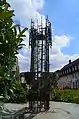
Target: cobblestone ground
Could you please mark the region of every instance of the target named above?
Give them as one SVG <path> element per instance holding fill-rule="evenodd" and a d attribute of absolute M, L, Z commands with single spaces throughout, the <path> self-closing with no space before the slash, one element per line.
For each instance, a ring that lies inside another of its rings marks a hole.
<path fill-rule="evenodd" d="M 32 114 L 31 116 L 31 114 L 27 114 L 25 115 L 25 119 L 79 119 L 79 104 L 66 103 L 60 102 L 50 102 L 50 110 L 46 112 L 42 112 L 36 115 Z M 20 105 L 22 104 L 16 104 L 18 105 L 14 104 L 7 104 L 7 108 L 14 109 L 12 108 L 17 109 L 19 109 L 26 106 L 26 104 L 22 105 L 24 104 Z"/>

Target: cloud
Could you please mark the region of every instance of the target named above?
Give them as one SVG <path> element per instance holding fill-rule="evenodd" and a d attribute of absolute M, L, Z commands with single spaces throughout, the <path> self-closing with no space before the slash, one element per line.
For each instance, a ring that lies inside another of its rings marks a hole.
<path fill-rule="evenodd" d="M 39 23 L 41 20 L 40 21 L 42 15 L 42 17 L 44 22 L 44 17 L 45 19 L 44 15 L 41 14 L 36 10 L 39 9 L 41 10 L 42 9 L 44 4 L 44 0 L 6 0 L 11 4 L 11 8 L 15 10 L 15 14 L 14 21 L 19 20 L 19 22 L 21 25 L 22 26 L 27 27 L 25 26 L 30 26 L 30 22 L 32 18 L 35 22 L 37 19 L 38 18 Z"/>
<path fill-rule="evenodd" d="M 25 33 L 26 37 L 25 37 L 23 42 L 21 43 L 26 45 L 24 46 L 22 46 L 24 47 L 20 50 L 18 55 L 16 56 L 18 56 L 18 60 L 20 71 L 21 72 L 31 71 L 30 70 L 30 63 L 31 51 L 29 45 L 29 32 L 27 30 Z"/>
<path fill-rule="evenodd" d="M 50 50 L 50 71 L 55 71 L 61 68 L 65 65 L 68 64 L 69 59 L 73 60 L 72 61 L 78 58 L 79 56 L 79 54 L 72 55 L 64 54 L 61 50 L 62 47 L 59 46 L 62 46 L 57 43 L 53 41 L 52 46 L 52 48 Z M 20 72 L 29 71 L 30 71 L 30 63 L 31 51 L 29 47 L 28 48 L 29 45 L 28 44 L 29 42 L 27 37 L 24 41 L 24 42 L 26 45 L 26 46 L 22 48 L 24 49 L 22 49 L 20 54 L 18 56 L 19 60 Z M 28 37 L 28 33 L 27 31 L 27 35 Z M 70 40 L 69 37 L 68 39 Z"/>
<path fill-rule="evenodd" d="M 44 0 L 31 0 L 35 9 L 38 10 L 43 8 L 44 4 Z"/>
<path fill-rule="evenodd" d="M 72 60 L 70 61 L 73 61 L 77 59 L 78 57 L 79 59 L 79 54 L 75 54 L 71 56 L 72 55 L 61 54 L 63 55 L 56 55 L 55 58 L 54 56 L 50 62 L 50 71 L 55 71 L 61 69 L 64 65 L 68 64 L 70 59 Z"/>
<path fill-rule="evenodd" d="M 23 55 L 19 53 L 18 56 L 18 60 L 19 64 L 20 72 L 25 72 L 30 70 L 30 52 L 29 51 L 25 53 L 27 54 L 25 55 Z M 28 52 L 29 52 L 29 53 L 28 54 Z"/>
<path fill-rule="evenodd" d="M 62 57 L 64 57 L 62 56 L 66 54 L 63 54 L 61 50 L 63 46 L 64 47 L 67 47 L 69 44 L 71 39 L 69 39 L 71 38 L 66 35 L 57 36 L 59 35 L 57 35 L 52 38 L 53 39 L 52 44 L 52 49 L 50 49 L 50 60 L 55 57 L 58 57 L 56 58 L 60 57 L 59 58 Z"/>
<path fill-rule="evenodd" d="M 79 58 L 79 54 L 75 54 L 71 55 L 65 54 L 62 52 L 61 48 L 67 46 L 67 43 L 63 42 L 62 46 L 59 41 L 59 43 L 55 41 L 53 41 L 52 44 L 52 48 L 50 50 L 50 71 L 55 71 L 61 68 L 65 65 L 68 64 L 68 63 L 71 58 L 72 61 L 78 58 Z M 28 36 L 29 38 L 29 34 L 27 31 L 26 33 L 28 37 L 25 38 L 23 42 L 23 43 L 27 45 L 25 46 L 24 46 L 19 55 L 18 56 L 19 60 L 20 72 L 29 71 L 30 71 L 30 63 L 31 51 L 29 45 L 29 41 Z M 70 42 L 71 41 L 70 37 L 67 36 L 67 38 L 69 41 Z M 57 37 L 59 38 L 55 40 L 57 40 L 61 38 Z M 60 37 L 62 37 L 61 35 Z"/>
<path fill-rule="evenodd" d="M 15 10 L 15 14 L 14 21 L 20 23 L 21 27 L 23 28 L 27 26 L 29 27 L 30 25 L 31 17 L 35 22 L 38 17 L 38 21 L 40 24 L 41 20 L 41 15 L 43 19 L 43 23 L 45 23 L 45 16 L 39 13 L 38 10 L 39 10 L 43 9 L 45 0 L 6 0 L 11 4 L 11 8 Z M 66 64 L 67 64 L 69 59 L 73 60 L 72 61 L 79 57 L 79 54 L 70 55 L 66 54 L 63 53 L 61 49 L 65 47 L 69 46 L 70 42 L 71 44 L 71 40 L 72 38 L 68 35 L 66 35 L 62 34 L 61 36 L 57 35 L 56 34 L 53 38 L 52 49 L 50 49 L 50 71 L 54 71 L 61 68 L 62 67 Z M 29 71 L 30 71 L 30 59 L 31 51 L 29 47 L 29 33 L 28 31 L 24 34 L 26 34 L 26 39 L 25 37 L 23 43 L 27 46 L 24 46 L 22 50 L 21 49 L 18 55 L 19 64 L 20 68 L 20 72 Z"/>
<path fill-rule="evenodd" d="M 61 47 L 65 48 L 64 47 L 70 46 L 68 45 L 72 42 L 71 41 L 73 38 L 69 36 L 68 38 L 68 35 L 63 35 L 61 36 L 54 36 L 53 40 L 54 38 L 52 45 L 52 49 L 50 49 L 50 71 L 55 71 L 62 68 L 64 65 L 68 64 L 70 59 L 73 61 L 78 58 L 79 58 L 79 54 L 75 54 L 71 55 L 68 54 L 64 54 L 61 49 L 63 48 Z"/>
<path fill-rule="evenodd" d="M 39 23 L 41 22 L 41 18 L 42 16 L 42 21 L 44 24 L 45 22 L 45 16 L 39 13 L 38 10 L 41 10 L 43 8 L 44 4 L 44 0 L 7 0 L 7 2 L 9 2 L 11 6 L 11 9 L 14 9 L 15 15 L 15 17 L 13 19 L 15 23 L 19 23 L 21 25 L 21 29 L 22 29 L 27 26 L 28 27 L 30 27 L 31 18 L 32 19 L 36 22 L 37 18 L 38 19 L 38 23 Z M 22 50 L 19 51 L 18 58 L 19 62 L 20 72 L 25 71 L 31 70 L 30 69 L 30 51 L 31 53 L 29 46 L 29 32 L 24 33 L 26 34 L 26 38 L 23 39 L 25 40 L 21 43 L 25 43 L 23 44 L 27 45 L 23 47 Z"/>
<path fill-rule="evenodd" d="M 70 39 L 67 35 L 63 35 L 59 36 L 56 35 L 54 38 L 54 40 L 57 46 L 58 45 L 60 47 L 65 47 L 69 45 L 70 41 Z"/>

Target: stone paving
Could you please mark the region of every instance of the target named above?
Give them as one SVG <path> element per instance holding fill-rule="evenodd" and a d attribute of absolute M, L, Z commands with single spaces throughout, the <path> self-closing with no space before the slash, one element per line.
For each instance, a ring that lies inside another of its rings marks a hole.
<path fill-rule="evenodd" d="M 50 102 L 50 110 L 46 112 L 41 113 L 35 116 L 33 119 L 79 119 L 79 105 L 77 104 L 68 103 L 58 102 Z"/>
<path fill-rule="evenodd" d="M 66 103 L 60 102 L 50 102 L 50 110 L 46 112 L 42 112 L 38 114 L 33 114 L 31 115 L 32 114 L 27 114 L 25 115 L 25 119 L 79 119 L 79 104 Z M 29 104 L 6 104 L 6 107 L 12 109 L 16 109 L 17 110 L 27 106 Z"/>

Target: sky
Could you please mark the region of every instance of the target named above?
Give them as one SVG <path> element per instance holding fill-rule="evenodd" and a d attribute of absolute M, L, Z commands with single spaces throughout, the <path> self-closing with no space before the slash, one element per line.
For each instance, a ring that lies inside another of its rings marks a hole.
<path fill-rule="evenodd" d="M 72 61 L 78 58 L 79 58 L 79 51 L 78 47 L 79 35 L 79 0 L 7 0 L 7 2 L 9 2 L 11 6 L 11 8 L 15 10 L 15 16 L 13 19 L 15 24 L 19 23 L 22 29 L 26 27 L 30 28 L 30 22 L 31 18 L 35 21 L 36 21 L 38 17 L 38 21 L 40 24 L 41 15 L 43 19 L 43 23 L 44 23 L 45 17 L 48 15 L 50 21 L 52 25 L 52 47 L 50 50 L 50 71 L 55 71 L 61 68 L 66 64 L 68 64 L 69 59 L 73 60 Z M 25 45 L 19 53 L 18 56 L 19 65 L 20 69 L 20 72 L 25 72 L 29 71 L 30 67 L 30 55 L 29 38 L 29 31 L 28 31 L 24 34 L 26 34 L 26 37 L 23 42 L 26 46 Z"/>

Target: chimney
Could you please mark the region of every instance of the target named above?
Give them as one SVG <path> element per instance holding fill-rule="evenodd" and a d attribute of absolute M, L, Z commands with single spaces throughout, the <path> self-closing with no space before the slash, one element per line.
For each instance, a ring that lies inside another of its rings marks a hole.
<path fill-rule="evenodd" d="M 69 60 L 69 64 L 71 64 L 71 60 Z"/>

